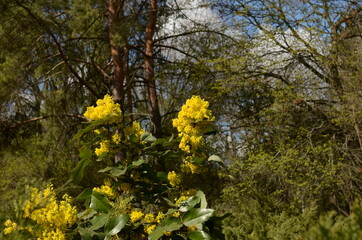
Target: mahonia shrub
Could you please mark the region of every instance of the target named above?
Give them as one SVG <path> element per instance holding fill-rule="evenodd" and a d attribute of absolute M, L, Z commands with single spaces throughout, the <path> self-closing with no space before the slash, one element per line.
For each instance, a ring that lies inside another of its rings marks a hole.
<path fill-rule="evenodd" d="M 203 151 L 205 143 L 203 136 L 212 126 L 214 117 L 208 108 L 209 103 L 198 96 L 194 96 L 187 101 L 173 123 L 179 133 L 177 139 L 173 136 L 158 139 L 143 129 L 138 121 L 127 121 L 127 117 L 122 112 L 120 106 L 108 95 L 98 101 L 96 106 L 88 107 L 84 115 L 90 122 L 74 137 L 74 141 L 80 144 L 80 161 L 71 173 L 70 181 L 73 187 L 82 188 L 76 198 L 78 209 L 70 205 L 70 199 L 66 194 L 61 201 L 57 201 L 51 186 L 42 191 L 36 189 L 25 204 L 23 218 L 29 218 L 40 227 L 30 235 L 38 239 L 152 239 L 217 239 L 223 234 L 215 227 L 223 218 L 214 216 L 214 210 L 208 207 L 205 194 L 197 184 L 187 184 L 192 177 L 197 178 L 208 174 L 216 165 L 223 166 L 220 158 L 215 155 L 209 156 Z M 11 220 L 6 222 L 5 234 L 9 234 L 24 230 Z M 87 175 L 96 170 L 96 179 L 103 179 L 94 185 L 84 182 Z"/>

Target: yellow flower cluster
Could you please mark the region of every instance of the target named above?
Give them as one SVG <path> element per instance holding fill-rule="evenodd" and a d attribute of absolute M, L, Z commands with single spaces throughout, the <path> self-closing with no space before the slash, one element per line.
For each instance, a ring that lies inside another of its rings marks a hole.
<path fill-rule="evenodd" d="M 144 230 L 147 234 L 151 234 L 151 233 L 156 227 L 156 225 L 154 224 L 150 225 L 146 225 L 144 226 Z"/>
<path fill-rule="evenodd" d="M 112 137 L 112 141 L 117 144 L 119 144 L 121 141 L 121 134 L 114 134 Z"/>
<path fill-rule="evenodd" d="M 167 177 L 171 185 L 171 186 L 175 187 L 178 186 L 181 182 L 181 178 L 174 172 L 176 171 L 172 171 L 170 172 L 169 172 Z"/>
<path fill-rule="evenodd" d="M 157 216 L 154 215 L 156 214 L 150 213 L 145 215 L 144 220 L 144 221 L 147 225 L 144 226 L 144 231 L 149 234 L 156 228 L 156 223 L 160 223 L 166 216 L 163 212 L 158 212 Z"/>
<path fill-rule="evenodd" d="M 66 238 L 63 232 L 57 229 L 49 232 L 43 232 L 43 233 L 41 237 L 43 238 L 38 238 L 37 240 L 66 240 Z"/>
<path fill-rule="evenodd" d="M 187 226 L 187 231 L 190 232 L 198 230 L 196 229 L 198 228 L 194 225 L 190 226 Z"/>
<path fill-rule="evenodd" d="M 187 153 L 195 152 L 197 148 L 201 145 L 202 141 L 202 136 L 208 123 L 205 125 L 205 121 L 214 121 L 211 110 L 208 109 L 210 103 L 197 96 L 192 96 L 192 98 L 187 100 L 185 105 L 183 105 L 182 110 L 178 114 L 178 118 L 173 119 L 173 126 L 177 128 L 179 135 L 181 139 L 179 146 L 179 148 Z"/>
<path fill-rule="evenodd" d="M 150 214 L 146 214 L 144 218 L 145 223 L 154 223 L 156 220 L 155 215 L 152 213 L 148 213 Z"/>
<path fill-rule="evenodd" d="M 71 206 L 71 199 L 67 194 L 63 195 L 63 200 L 58 202 L 54 191 L 51 184 L 44 191 L 40 191 L 36 188 L 32 188 L 31 197 L 25 204 L 23 208 L 24 214 L 24 218 L 29 218 L 35 221 L 37 224 L 42 226 L 42 231 L 34 233 L 38 240 L 50 240 L 57 239 L 61 240 L 66 239 L 65 234 L 66 229 L 72 226 L 76 222 L 77 218 L 77 212 L 75 207 Z"/>
<path fill-rule="evenodd" d="M 183 169 L 186 173 L 191 171 L 191 173 L 198 173 L 199 166 L 197 164 L 193 163 L 188 160 L 185 160 L 182 166 Z"/>
<path fill-rule="evenodd" d="M 105 181 L 104 185 L 100 186 L 102 187 L 97 187 L 93 188 L 93 190 L 98 192 L 106 196 L 110 199 L 114 199 L 118 196 L 117 195 L 113 189 L 112 189 L 110 181 Z"/>
<path fill-rule="evenodd" d="M 128 136 L 135 135 L 140 142 L 141 136 L 144 132 L 145 134 L 145 130 L 141 128 L 140 123 L 136 122 L 138 121 L 133 121 L 132 126 L 128 126 L 123 129 L 125 136 Z"/>
<path fill-rule="evenodd" d="M 109 151 L 109 147 L 110 143 L 108 140 L 103 140 L 105 141 L 100 142 L 100 147 L 95 149 L 95 154 L 98 156 L 102 155 L 102 154 L 107 152 Z"/>
<path fill-rule="evenodd" d="M 157 216 L 156 217 L 156 222 L 159 223 L 165 218 L 165 214 L 164 216 L 163 212 L 159 212 Z"/>
<path fill-rule="evenodd" d="M 141 211 L 135 210 L 133 210 L 130 214 L 130 219 L 132 223 L 133 221 L 133 223 L 138 221 L 141 220 L 144 215 Z"/>
<path fill-rule="evenodd" d="M 173 199 L 175 200 L 175 205 L 179 206 L 181 203 L 181 202 L 185 201 L 190 197 L 194 196 L 195 195 L 197 191 L 194 189 L 190 189 L 186 191 L 183 191 L 180 197 L 178 198 Z"/>
<path fill-rule="evenodd" d="M 4 233 L 5 235 L 17 230 L 17 223 L 13 222 L 9 219 L 4 223 L 4 224 L 6 228 L 4 229 Z"/>
<path fill-rule="evenodd" d="M 121 122 L 122 118 L 122 112 L 119 104 L 116 104 L 110 95 L 105 95 L 103 99 L 99 99 L 96 104 L 98 105 L 96 107 L 92 106 L 87 108 L 87 110 L 84 114 L 85 117 L 92 120 L 97 120 L 105 118 L 110 118 L 109 121 L 110 124 L 114 123 L 118 123 Z"/>
<path fill-rule="evenodd" d="M 145 223 L 159 223 L 167 216 L 162 212 L 158 212 L 157 216 L 154 215 L 156 214 L 150 213 L 145 215 L 144 219 Z"/>

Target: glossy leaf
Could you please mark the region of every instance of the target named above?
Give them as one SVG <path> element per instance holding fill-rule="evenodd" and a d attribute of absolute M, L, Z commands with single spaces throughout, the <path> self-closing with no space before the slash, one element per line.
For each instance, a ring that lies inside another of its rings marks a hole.
<path fill-rule="evenodd" d="M 150 133 L 146 132 L 147 133 L 143 133 L 141 136 L 141 140 L 143 141 L 150 142 L 154 142 L 158 139 L 156 138 Z"/>
<path fill-rule="evenodd" d="M 223 162 L 219 156 L 215 155 L 211 155 L 208 159 L 208 161 L 213 161 L 218 162 L 223 164 Z"/>
<path fill-rule="evenodd" d="M 113 168 L 112 168 L 110 172 L 111 176 L 116 177 L 118 177 L 125 174 L 127 171 L 127 167 L 126 167 L 122 169 L 115 167 Z"/>
<path fill-rule="evenodd" d="M 129 216 L 125 214 L 122 215 L 117 217 L 110 220 L 105 227 L 105 230 L 106 234 L 112 236 L 116 234 L 122 230 L 123 228 L 127 223 L 129 219 Z"/>
<path fill-rule="evenodd" d="M 149 240 L 157 240 L 163 236 L 164 232 L 163 228 L 161 227 L 156 227 L 156 229 L 152 231 L 150 235 L 149 236 Z"/>
<path fill-rule="evenodd" d="M 95 232 L 92 231 L 88 229 L 82 228 L 79 229 L 79 233 L 80 235 L 82 240 L 91 240 L 93 239 L 93 235 L 95 235 Z"/>
<path fill-rule="evenodd" d="M 175 231 L 180 229 L 183 225 L 180 219 L 175 217 L 167 217 L 160 224 L 164 231 Z"/>
<path fill-rule="evenodd" d="M 204 231 L 192 231 L 194 232 L 190 232 L 187 237 L 189 238 L 187 239 L 194 240 L 211 240 L 211 237 Z"/>
<path fill-rule="evenodd" d="M 205 194 L 201 191 L 199 191 L 201 190 L 197 191 L 196 196 L 198 196 L 200 199 L 200 208 L 207 208 L 207 203 Z"/>
<path fill-rule="evenodd" d="M 186 213 L 183 218 L 183 224 L 186 226 L 191 226 L 206 222 L 213 214 L 214 210 L 212 209 L 192 209 Z"/>
<path fill-rule="evenodd" d="M 179 210 L 182 212 L 186 212 L 193 208 L 196 204 L 200 203 L 200 197 L 196 196 L 193 196 L 189 198 L 185 201 L 181 202 Z"/>
<path fill-rule="evenodd" d="M 99 212 L 103 212 L 108 213 L 109 211 L 112 207 L 109 203 L 107 198 L 101 194 L 93 190 L 91 198 L 90 207 L 91 208 Z"/>
<path fill-rule="evenodd" d="M 72 170 L 70 178 L 73 183 L 76 184 L 80 183 L 83 178 L 84 174 L 84 171 L 85 167 L 92 161 L 89 159 L 84 159 L 79 162 L 78 163 L 74 169 Z"/>
<path fill-rule="evenodd" d="M 84 189 L 77 197 L 78 200 L 84 200 L 90 198 L 92 194 L 92 190 L 88 188 Z"/>
<path fill-rule="evenodd" d="M 96 230 L 102 227 L 107 223 L 109 219 L 109 215 L 107 214 L 101 214 L 95 217 L 90 221 L 92 225 L 92 226 L 88 228 L 91 230 Z"/>

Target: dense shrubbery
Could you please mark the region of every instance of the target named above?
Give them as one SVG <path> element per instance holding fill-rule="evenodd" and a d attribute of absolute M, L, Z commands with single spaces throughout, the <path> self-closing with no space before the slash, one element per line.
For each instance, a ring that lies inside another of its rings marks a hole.
<path fill-rule="evenodd" d="M 80 161 L 72 172 L 67 188 L 72 187 L 71 183 L 86 187 L 85 189 L 75 188 L 83 191 L 73 200 L 66 193 L 61 200 L 57 200 L 53 189 L 50 185 L 43 190 L 32 188 L 26 201 L 20 204 L 15 217 L 6 221 L 4 233 L 7 238 L 34 238 L 47 240 L 54 239 L 161 239 L 215 239 L 223 235 L 217 229 L 214 210 L 209 208 L 204 192 L 209 190 L 199 182 L 194 182 L 195 176 L 208 175 L 207 178 L 216 177 L 215 164 L 221 164 L 221 160 L 215 155 L 207 157 L 204 148 L 203 134 L 212 126 L 213 118 L 207 102 L 196 96 L 188 100 L 173 123 L 178 129 L 180 138 L 173 137 L 158 139 L 143 130 L 137 121 L 125 125 L 125 119 L 118 104 L 115 104 L 110 96 L 106 95 L 104 99 L 97 100 L 97 107 L 89 107 L 84 115 L 92 121 L 74 137 L 73 143 L 78 142 L 80 146 Z M 82 179 L 87 179 L 87 175 L 98 176 L 98 184 L 86 183 L 82 184 Z"/>

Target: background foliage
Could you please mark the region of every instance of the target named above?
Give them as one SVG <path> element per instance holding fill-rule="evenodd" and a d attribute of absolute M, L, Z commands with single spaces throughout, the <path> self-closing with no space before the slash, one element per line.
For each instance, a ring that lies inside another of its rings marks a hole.
<path fill-rule="evenodd" d="M 209 204 L 219 215 L 234 213 L 222 221 L 226 239 L 358 239 L 361 229 L 361 207 L 359 201 L 361 194 L 362 128 L 361 85 L 361 2 L 352 0 L 334 1 L 319 0 L 301 1 L 268 0 L 236 1 L 170 1 L 166 0 L 108 1 L 93 0 L 81 1 L 3 0 L 0 4 L 0 68 L 0 183 L 0 222 L 13 217 L 17 204 L 26 198 L 25 185 L 42 188 L 50 182 L 61 192 L 68 181 L 71 172 L 81 160 L 79 153 L 80 146 L 70 139 L 87 124 L 83 112 L 106 94 L 111 94 L 121 106 L 127 127 L 136 119 L 146 131 L 154 133 L 155 128 L 163 129 L 159 139 L 169 139 L 178 132 L 171 124 L 184 102 L 193 95 L 199 95 L 210 102 L 210 107 L 216 117 L 215 129 L 207 133 L 205 151 L 208 156 L 219 155 L 227 169 L 213 161 L 209 163 L 212 174 L 196 174 L 183 183 L 185 187 L 201 183 Z M 103 184 L 103 178 L 97 175 L 101 162 L 92 161 L 86 169 L 84 177 L 77 187 L 92 188 Z M 147 29 L 151 29 L 154 2 L 157 6 L 151 55 L 147 55 Z M 174 163 L 166 161 L 164 166 L 151 162 L 152 169 L 176 170 Z M 152 89 L 156 91 L 161 126 L 155 120 L 157 116 L 151 96 Z M 73 187 L 66 190 L 74 197 L 79 193 L 79 189 Z M 84 136 L 84 142 L 93 142 L 101 139 Z M 159 144 L 154 151 L 160 153 L 167 148 Z M 111 6 L 117 6 L 113 23 Z M 115 45 L 118 54 L 112 55 L 111 50 Z M 155 74 L 150 75 L 147 62 Z M 118 61 L 122 72 L 119 76 Z"/>

